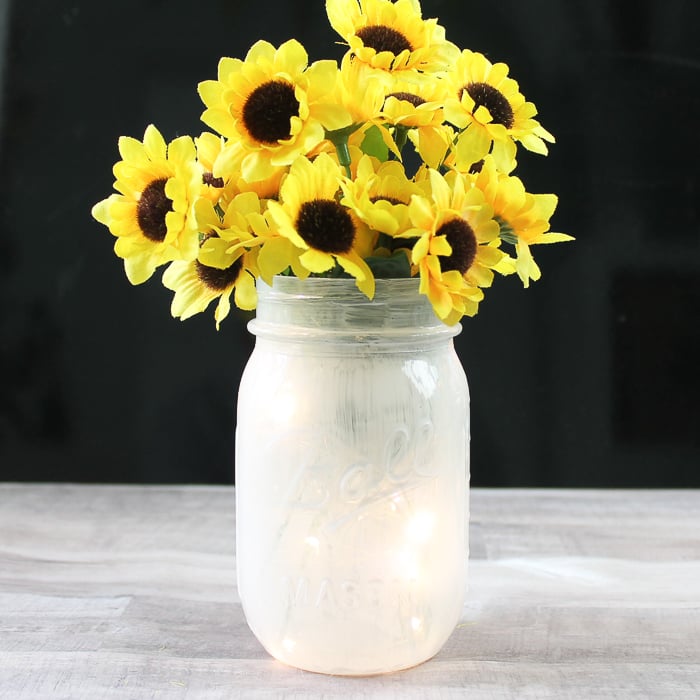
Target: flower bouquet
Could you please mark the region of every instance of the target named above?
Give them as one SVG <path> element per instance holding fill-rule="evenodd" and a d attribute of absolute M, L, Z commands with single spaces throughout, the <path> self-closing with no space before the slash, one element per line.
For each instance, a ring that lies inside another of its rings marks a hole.
<path fill-rule="evenodd" d="M 348 47 L 341 61 L 321 60 L 310 63 L 305 48 L 294 38 L 276 47 L 265 41 L 255 42 L 244 59 L 222 57 L 216 79 L 200 82 L 199 94 L 206 107 L 201 120 L 213 130 L 195 137 L 181 136 L 168 143 L 153 124 L 147 127 L 142 141 L 125 136 L 119 139 L 120 160 L 114 167 L 116 192 L 92 207 L 93 218 L 109 227 L 130 283 L 141 284 L 164 264 L 163 284 L 174 292 L 171 313 L 182 320 L 205 310 L 214 300 L 217 329 L 229 312 L 231 294 L 238 308 L 255 309 L 257 278 L 271 284 L 275 275 L 350 277 L 369 299 L 374 295 L 375 278 L 420 277 L 420 293 L 428 297 L 438 317 L 448 325 L 476 312 L 495 275 L 518 274 L 524 286 L 541 277 L 530 246 L 570 240 L 571 236 L 548 231 L 558 198 L 553 194 L 530 194 L 515 173 L 518 146 L 543 155 L 554 137 L 538 123 L 536 107 L 525 99 L 505 63 L 492 63 L 482 54 L 453 45 L 435 19 L 423 19 L 418 0 L 326 0 L 327 18 Z"/>
<path fill-rule="evenodd" d="M 200 83 L 204 122 L 214 131 L 166 142 L 154 126 L 147 127 L 143 140 L 121 137 L 114 193 L 93 207 L 93 216 L 109 227 L 131 283 L 140 284 L 164 264 L 163 284 L 174 292 L 171 314 L 184 320 L 215 302 L 216 328 L 230 311 L 230 297 L 239 308 L 258 311 L 249 328 L 258 338 L 239 385 L 236 434 L 236 519 L 238 590 L 249 627 L 272 656 L 305 670 L 350 675 L 381 673 L 414 666 L 438 652 L 461 617 L 467 578 L 469 445 L 469 395 L 466 377 L 452 344 L 461 316 L 475 314 L 495 275 L 517 274 L 525 286 L 541 276 L 530 246 L 571 239 L 548 229 L 558 199 L 552 194 L 530 194 L 514 172 L 518 145 L 544 155 L 553 137 L 537 122 L 535 105 L 526 101 L 505 65 L 451 44 L 435 19 L 423 19 L 418 0 L 326 0 L 327 18 L 348 46 L 342 61 L 310 61 L 301 43 L 291 39 L 278 47 L 258 40 L 243 59 L 221 58 L 217 79 Z"/>

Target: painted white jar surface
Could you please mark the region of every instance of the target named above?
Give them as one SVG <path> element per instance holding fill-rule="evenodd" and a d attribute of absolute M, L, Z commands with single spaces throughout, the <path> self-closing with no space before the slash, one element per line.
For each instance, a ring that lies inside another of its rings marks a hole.
<path fill-rule="evenodd" d="M 418 293 L 417 279 L 378 280 L 373 301 L 355 289 L 354 280 L 276 277 L 271 288 L 260 281 L 257 316 L 248 326 L 257 339 L 240 384 L 236 437 L 236 503 L 238 587 L 245 615 L 252 632 L 272 656 L 287 664 L 321 673 L 355 675 L 375 674 L 409 667 L 429 659 L 441 649 L 459 621 L 467 585 L 469 445 L 469 395 L 466 377 L 451 340 L 461 326 L 447 327 L 436 317 L 428 300 Z"/>

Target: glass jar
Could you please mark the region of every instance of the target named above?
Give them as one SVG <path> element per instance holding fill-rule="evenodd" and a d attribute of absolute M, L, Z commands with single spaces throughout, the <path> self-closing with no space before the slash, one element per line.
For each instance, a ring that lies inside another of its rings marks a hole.
<path fill-rule="evenodd" d="M 236 437 L 236 500 L 238 587 L 246 619 L 253 633 L 272 656 L 289 665 L 327 674 L 362 675 L 393 671 L 416 665 L 437 653 L 455 628 L 461 613 L 466 587 L 468 547 L 469 399 L 467 380 L 451 341 L 461 326 L 447 327 L 435 316 L 428 299 L 418 293 L 418 279 L 377 280 L 375 298 L 370 301 L 355 288 L 354 280 L 276 277 L 272 288 L 260 282 L 257 317 L 248 325 L 257 342 L 241 379 Z"/>

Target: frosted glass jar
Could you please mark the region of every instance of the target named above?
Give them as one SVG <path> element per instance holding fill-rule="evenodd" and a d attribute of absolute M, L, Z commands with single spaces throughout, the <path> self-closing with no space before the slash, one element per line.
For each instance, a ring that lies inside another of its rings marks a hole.
<path fill-rule="evenodd" d="M 272 656 L 294 667 L 331 674 L 360 675 L 381 673 L 414 666 L 438 653 L 460 618 L 466 587 L 468 544 L 469 397 L 466 377 L 451 341 L 461 327 L 447 327 L 437 319 L 427 299 L 419 295 L 417 279 L 377 280 L 376 297 L 370 302 L 356 289 L 353 280 L 276 277 L 272 288 L 260 282 L 257 317 L 248 325 L 257 342 L 243 374 L 239 395 L 236 440 L 236 499 L 238 587 L 246 619 L 253 633 Z"/>

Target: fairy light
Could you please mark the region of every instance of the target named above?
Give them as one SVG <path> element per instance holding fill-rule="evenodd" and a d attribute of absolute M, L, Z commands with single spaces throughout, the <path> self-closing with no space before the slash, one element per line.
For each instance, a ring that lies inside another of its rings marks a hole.
<path fill-rule="evenodd" d="M 318 538 L 314 536 L 307 536 L 304 541 L 304 542 L 316 552 L 320 551 L 319 550 L 320 542 Z"/>
<path fill-rule="evenodd" d="M 430 540 L 434 529 L 435 521 L 435 517 L 433 513 L 425 511 L 421 511 L 411 518 L 407 525 L 406 530 L 407 537 L 412 541 L 418 543 L 424 543 Z"/>
<path fill-rule="evenodd" d="M 298 398 L 291 392 L 279 392 L 275 398 L 274 410 L 270 414 L 278 424 L 286 424 L 290 423 L 298 409 Z"/>

